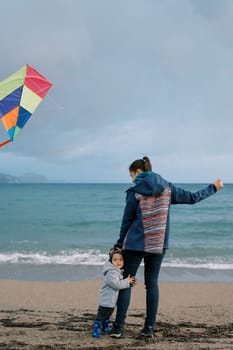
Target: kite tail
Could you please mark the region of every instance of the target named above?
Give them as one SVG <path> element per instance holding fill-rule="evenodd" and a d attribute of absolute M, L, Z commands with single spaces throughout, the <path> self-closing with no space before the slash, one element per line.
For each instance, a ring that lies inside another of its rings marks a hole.
<path fill-rule="evenodd" d="M 13 140 L 9 139 L 7 140 L 2 143 L 0 143 L 0 147 L 1 147 L 12 141 Z"/>

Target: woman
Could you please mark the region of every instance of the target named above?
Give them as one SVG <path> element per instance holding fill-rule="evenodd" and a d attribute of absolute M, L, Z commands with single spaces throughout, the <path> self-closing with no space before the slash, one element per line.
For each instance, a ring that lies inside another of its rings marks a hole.
<path fill-rule="evenodd" d="M 124 279 L 129 275 L 135 276 L 142 259 L 144 259 L 144 279 L 146 291 L 146 314 L 145 323 L 141 335 L 147 337 L 152 337 L 155 324 L 159 298 L 158 278 L 162 261 L 168 248 L 169 236 L 169 212 L 170 204 L 194 204 L 205 199 L 224 187 L 220 178 L 202 190 L 193 193 L 177 187 L 152 171 L 152 167 L 148 157 L 143 157 L 143 159 L 136 160 L 130 165 L 129 170 L 131 178 L 135 185 L 127 190 L 126 200 L 126 204 L 123 216 L 119 238 L 114 247 L 122 250 L 124 257 Z M 131 291 L 131 287 L 120 291 L 117 304 L 117 315 L 109 336 L 119 338 L 124 336 L 124 327 L 126 315 L 130 301 Z"/>

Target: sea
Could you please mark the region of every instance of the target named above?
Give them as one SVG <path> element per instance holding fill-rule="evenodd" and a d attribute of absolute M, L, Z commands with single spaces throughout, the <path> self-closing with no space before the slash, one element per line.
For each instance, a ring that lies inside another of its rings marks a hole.
<path fill-rule="evenodd" d="M 102 278 L 103 263 L 108 259 L 108 252 L 118 238 L 125 202 L 125 191 L 131 184 L 97 184 L 51 183 L 35 184 L 9 183 L 0 185 L 0 278 L 34 281 L 78 281 Z M 226 184 L 223 190 L 203 201 L 194 205 L 171 205 L 170 247 L 167 251 L 160 273 L 160 280 L 166 282 L 216 282 L 233 283 L 233 184 Z M 175 184 L 189 191 L 196 191 L 206 186 L 206 184 Z M 138 279 L 143 281 L 143 261 L 138 272 Z"/>

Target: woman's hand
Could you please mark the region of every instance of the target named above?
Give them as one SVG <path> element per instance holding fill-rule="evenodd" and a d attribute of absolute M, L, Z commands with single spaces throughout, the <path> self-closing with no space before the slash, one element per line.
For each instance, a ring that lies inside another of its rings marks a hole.
<path fill-rule="evenodd" d="M 215 180 L 214 184 L 217 190 L 220 190 L 224 188 L 224 187 L 223 183 L 221 179 L 216 179 L 218 180 Z"/>

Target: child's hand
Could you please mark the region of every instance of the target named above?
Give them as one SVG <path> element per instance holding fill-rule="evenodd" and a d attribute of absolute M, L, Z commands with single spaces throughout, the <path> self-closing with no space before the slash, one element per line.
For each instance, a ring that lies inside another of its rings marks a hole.
<path fill-rule="evenodd" d="M 136 277 L 134 276 L 129 275 L 128 277 L 128 281 L 131 286 L 134 286 L 136 283 Z"/>

